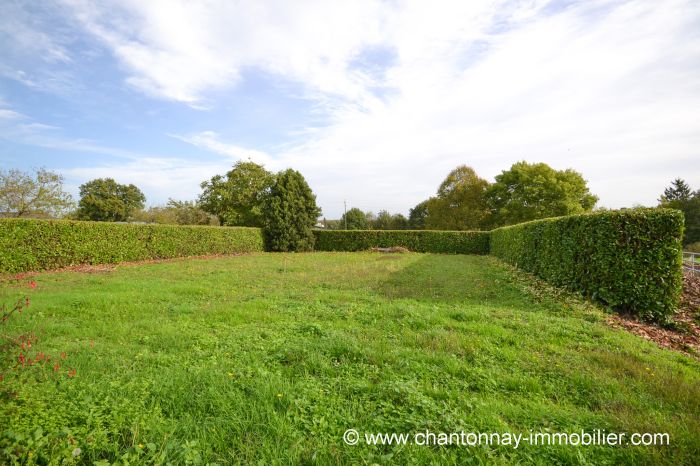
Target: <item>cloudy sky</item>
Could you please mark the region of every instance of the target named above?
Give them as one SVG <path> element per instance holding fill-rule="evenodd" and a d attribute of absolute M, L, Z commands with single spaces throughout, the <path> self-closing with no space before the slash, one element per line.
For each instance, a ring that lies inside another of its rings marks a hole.
<path fill-rule="evenodd" d="M 340 216 L 344 201 L 366 210 L 403 212 L 434 193 L 445 175 L 458 164 L 468 164 L 489 180 L 516 161 L 545 162 L 558 169 L 573 168 L 582 173 L 604 207 L 652 205 L 672 179 L 681 175 L 695 188 L 700 188 L 700 4 L 697 0 L 473 1 L 259 1 L 206 0 L 34 1 L 0 0 L 0 167 L 26 169 L 43 166 L 63 173 L 72 192 L 89 179 L 108 176 L 141 187 L 151 205 L 197 197 L 200 182 L 226 170 L 237 160 L 251 159 L 273 170 L 292 167 L 304 173 L 328 219 Z"/>

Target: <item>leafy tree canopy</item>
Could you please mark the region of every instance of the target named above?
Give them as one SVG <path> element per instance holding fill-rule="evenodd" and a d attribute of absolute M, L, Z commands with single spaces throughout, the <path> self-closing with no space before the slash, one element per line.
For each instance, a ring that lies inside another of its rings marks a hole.
<path fill-rule="evenodd" d="M 274 175 L 262 166 L 251 161 L 238 161 L 225 176 L 217 175 L 210 180 L 200 183 L 203 191 L 199 198 L 199 206 L 205 211 L 217 216 L 221 225 L 261 227 L 264 223 L 264 216 L 263 209 L 271 188 L 275 180 Z"/>
<path fill-rule="evenodd" d="M 427 217 L 428 213 L 428 209 L 429 199 L 418 204 L 413 208 L 409 210 L 408 227 L 411 229 L 420 230 L 425 229 L 425 221 Z"/>
<path fill-rule="evenodd" d="M 402 230 L 410 228 L 408 224 L 408 219 L 402 214 L 393 214 L 391 219 L 390 230 Z"/>
<path fill-rule="evenodd" d="M 671 184 L 671 186 L 665 189 L 664 192 L 659 201 L 660 204 L 669 205 L 676 202 L 683 202 L 688 201 L 694 196 L 690 187 L 682 178 L 676 178 Z"/>
<path fill-rule="evenodd" d="M 211 224 L 212 216 L 203 210 L 193 201 L 178 201 L 173 199 L 169 199 L 166 208 L 172 212 L 175 218 L 177 224 L 184 225 L 207 225 Z"/>
<path fill-rule="evenodd" d="M 557 171 L 543 163 L 530 164 L 524 161 L 516 163 L 509 169 L 496 176 L 496 182 L 490 186 L 486 194 L 493 213 L 495 226 L 514 224 L 536 219 L 582 213 L 592 210 L 598 198 L 590 193 L 586 182 L 579 173 L 571 169 Z"/>
<path fill-rule="evenodd" d="M 374 220 L 372 225 L 373 229 L 382 230 L 388 230 L 392 229 L 392 221 L 393 217 L 391 213 L 386 210 L 380 210 Z"/>
<path fill-rule="evenodd" d="M 408 228 L 408 220 L 401 214 L 392 214 L 386 210 L 381 210 L 371 224 L 371 228 L 378 230 L 402 230 Z"/>
<path fill-rule="evenodd" d="M 369 229 L 370 225 L 368 218 L 368 214 L 364 212 L 359 208 L 353 207 L 343 214 L 339 222 L 339 229 L 358 230 L 364 230 Z"/>
<path fill-rule="evenodd" d="M 117 183 L 113 178 L 102 178 L 90 181 L 80 186 L 80 199 L 76 215 L 78 219 L 97 221 L 127 221 L 133 212 L 144 207 L 145 195 L 133 184 L 126 185 Z"/>
<path fill-rule="evenodd" d="M 485 196 L 489 183 L 477 175 L 474 169 L 465 165 L 461 165 L 449 173 L 438 189 L 437 196 L 427 201 L 427 215 L 425 219 L 425 227 L 429 229 L 446 230 L 476 230 L 484 227 L 489 216 L 489 210 Z"/>
<path fill-rule="evenodd" d="M 150 223 L 167 224 L 192 225 L 203 225 L 220 224 L 215 217 L 199 208 L 194 201 L 177 201 L 170 198 L 165 206 L 157 206 L 151 207 L 145 210 L 141 210 L 133 213 L 132 220 L 139 221 Z"/>
<path fill-rule="evenodd" d="M 684 180 L 677 178 L 671 184 L 671 186 L 665 189 L 663 194 L 659 200 L 659 206 L 681 210 L 685 218 L 685 226 L 683 244 L 690 244 L 700 241 L 700 190 L 693 192 L 690 187 Z"/>
<path fill-rule="evenodd" d="M 0 170 L 0 215 L 15 217 L 32 217 L 36 218 L 57 217 L 74 205 L 71 195 L 63 190 L 63 175 L 40 168 L 32 174 L 13 169 L 8 171 Z"/>
<path fill-rule="evenodd" d="M 316 203 L 316 197 L 302 175 L 297 171 L 289 169 L 277 174 L 264 205 L 264 225 L 266 240 L 270 249 L 274 251 L 309 251 L 313 249 L 314 237 L 312 230 L 321 212 Z"/>

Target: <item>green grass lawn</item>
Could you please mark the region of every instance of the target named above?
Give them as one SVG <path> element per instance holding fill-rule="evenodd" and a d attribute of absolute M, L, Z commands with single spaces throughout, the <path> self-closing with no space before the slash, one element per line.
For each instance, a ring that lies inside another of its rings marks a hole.
<path fill-rule="evenodd" d="M 309 254 L 260 254 L 208 260 L 189 260 L 121 267 L 109 273 L 50 273 L 37 276 L 30 309 L 5 330 L 11 333 L 38 328 L 40 351 L 69 354 L 63 365 L 77 369 L 76 377 L 45 377 L 37 371 L 16 396 L 3 399 L 0 408 L 0 463 L 12 463 L 11 454 L 24 454 L 22 461 L 92 464 L 195 464 L 495 464 L 501 463 L 578 464 L 698 464 L 700 460 L 700 362 L 660 348 L 635 336 L 606 327 L 604 312 L 564 296 L 557 298 L 541 286 L 490 257 L 411 254 L 317 253 Z M 669 447 L 481 446 L 345 446 L 342 433 L 353 427 L 360 433 L 474 432 L 575 432 L 603 429 L 609 432 L 664 432 L 670 435 Z M 0 302 L 7 302 L 25 292 L 14 281 L 0 283 Z"/>

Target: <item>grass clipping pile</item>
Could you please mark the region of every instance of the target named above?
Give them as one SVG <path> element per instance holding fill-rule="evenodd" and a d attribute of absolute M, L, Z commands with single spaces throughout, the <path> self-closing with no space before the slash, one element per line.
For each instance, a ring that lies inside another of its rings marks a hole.
<path fill-rule="evenodd" d="M 370 252 L 389 253 L 406 253 L 411 252 L 407 248 L 400 246 L 394 246 L 392 247 L 375 247 L 371 248 Z"/>
<path fill-rule="evenodd" d="M 672 323 L 666 327 L 661 327 L 657 325 L 641 322 L 633 318 L 615 315 L 609 316 L 609 323 L 616 328 L 623 328 L 648 340 L 653 341 L 662 347 L 677 350 L 700 359 L 700 275 L 689 271 L 683 271 L 683 291 L 679 310 L 674 314 Z"/>

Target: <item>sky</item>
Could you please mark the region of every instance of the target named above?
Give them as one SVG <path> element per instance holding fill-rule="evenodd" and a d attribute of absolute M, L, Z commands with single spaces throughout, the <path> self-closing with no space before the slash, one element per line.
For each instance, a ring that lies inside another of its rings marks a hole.
<path fill-rule="evenodd" d="M 189 201 L 199 196 L 201 182 L 229 170 L 236 161 L 250 159 L 273 171 L 294 167 L 306 177 L 326 218 L 339 218 L 344 206 L 403 213 L 432 194 L 451 169 L 466 163 L 489 181 L 517 161 L 544 162 L 557 169 L 573 168 L 583 175 L 602 206 L 614 208 L 653 204 L 674 178 L 682 177 L 695 189 L 700 189 L 700 4 L 697 0 L 473 1 L 312 1 L 66 0 L 28 1 L 0 0 L 0 168 L 26 170 L 43 167 L 62 173 L 68 190 L 76 196 L 81 183 L 103 176 L 139 186 L 150 205 L 164 204 L 170 198 Z"/>

